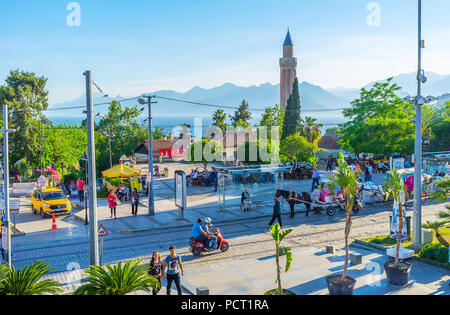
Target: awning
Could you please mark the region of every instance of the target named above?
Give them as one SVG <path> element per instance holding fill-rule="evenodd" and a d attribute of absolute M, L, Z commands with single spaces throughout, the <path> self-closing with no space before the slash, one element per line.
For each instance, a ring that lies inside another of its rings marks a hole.
<path fill-rule="evenodd" d="M 127 166 L 123 164 L 121 164 L 103 172 L 102 171 L 102 176 L 110 178 L 125 177 L 140 176 L 141 172 L 140 170 L 137 170 Z"/>

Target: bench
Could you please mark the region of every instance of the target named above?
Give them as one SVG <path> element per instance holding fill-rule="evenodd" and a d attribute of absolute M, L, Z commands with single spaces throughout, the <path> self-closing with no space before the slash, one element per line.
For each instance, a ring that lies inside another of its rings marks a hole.
<path fill-rule="evenodd" d="M 259 201 L 251 201 L 250 205 L 250 209 L 253 205 L 256 205 L 257 208 L 262 208 L 262 203 L 263 205 L 264 201 L 257 200 Z M 240 209 L 242 210 L 244 205 L 242 204 L 240 204 Z"/>

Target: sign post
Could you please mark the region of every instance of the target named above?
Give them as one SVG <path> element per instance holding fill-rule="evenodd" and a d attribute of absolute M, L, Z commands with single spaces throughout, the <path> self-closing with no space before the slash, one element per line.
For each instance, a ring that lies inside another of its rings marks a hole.
<path fill-rule="evenodd" d="M 98 235 L 100 238 L 100 267 L 102 266 L 103 258 L 103 238 L 104 236 L 108 236 L 109 234 L 105 228 L 101 223 L 98 229 Z"/>
<path fill-rule="evenodd" d="M 184 218 L 184 210 L 187 206 L 186 199 L 186 173 L 183 171 L 176 171 L 175 174 L 175 203 L 176 205 L 179 209 L 179 220 L 183 220 Z"/>

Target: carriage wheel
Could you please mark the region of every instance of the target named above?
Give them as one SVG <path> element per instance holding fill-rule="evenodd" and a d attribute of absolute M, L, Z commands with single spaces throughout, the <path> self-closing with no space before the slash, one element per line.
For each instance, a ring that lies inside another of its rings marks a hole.
<path fill-rule="evenodd" d="M 330 215 L 330 217 L 335 215 L 336 213 L 336 208 L 334 206 L 329 206 L 326 210 L 329 217 Z"/>

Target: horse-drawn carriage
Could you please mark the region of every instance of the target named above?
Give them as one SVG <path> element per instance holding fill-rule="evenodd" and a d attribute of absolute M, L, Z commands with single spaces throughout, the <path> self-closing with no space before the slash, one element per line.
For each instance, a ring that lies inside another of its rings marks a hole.
<path fill-rule="evenodd" d="M 313 168 L 311 164 L 307 163 L 301 163 L 296 166 L 293 167 L 290 172 L 285 172 L 285 175 L 284 173 L 286 179 L 297 179 L 312 178 L 313 170 Z"/>
<path fill-rule="evenodd" d="M 312 197 L 310 193 L 305 192 L 301 193 L 302 194 L 292 191 L 282 190 L 278 190 L 276 193 L 277 198 L 281 196 L 286 200 L 290 206 L 291 216 L 289 217 L 293 218 L 295 214 L 295 204 L 304 204 L 306 208 L 306 216 L 309 216 L 309 212 L 311 209 L 318 213 L 319 213 L 323 210 L 325 210 L 328 216 L 334 216 L 337 211 L 346 211 L 346 206 L 345 201 L 339 196 L 327 196 L 322 200 Z M 356 196 L 352 211 L 354 215 L 364 208 L 362 197 L 361 190 L 359 194 Z"/>

